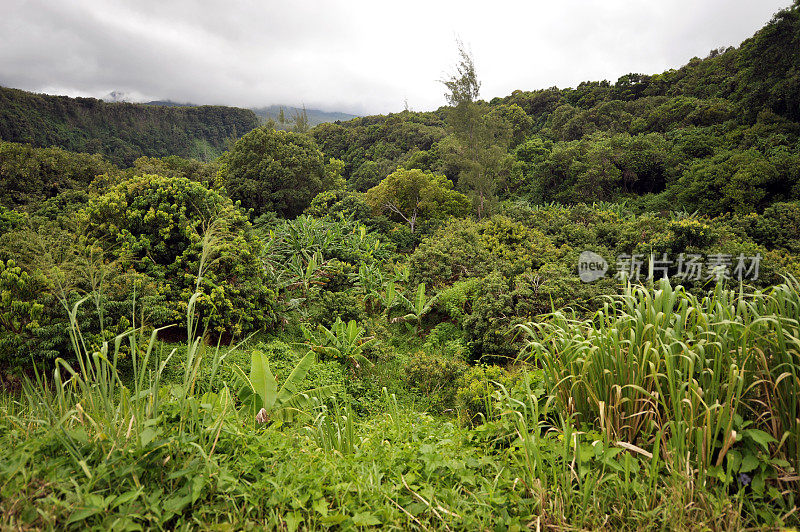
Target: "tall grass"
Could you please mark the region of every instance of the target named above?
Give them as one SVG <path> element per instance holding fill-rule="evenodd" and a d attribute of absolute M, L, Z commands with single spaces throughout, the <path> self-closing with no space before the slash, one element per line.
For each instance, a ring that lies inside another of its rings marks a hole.
<path fill-rule="evenodd" d="M 231 394 L 224 387 L 219 394 L 197 389 L 199 370 L 207 349 L 203 339 L 203 331 L 195 313 L 202 276 L 214 262 L 220 242 L 225 238 L 224 226 L 211 222 L 203 236 L 196 291 L 187 305 L 187 345 L 182 382 L 165 387 L 162 383 L 162 375 L 177 348 L 164 353 L 163 346 L 157 345 L 158 328 L 144 338 L 142 328 L 133 328 L 95 350 L 88 345 L 78 324 L 78 308 L 91 298 L 91 294 L 67 308 L 73 363 L 61 358 L 56 359 L 52 376 L 36 372 L 34 380 L 24 379 L 22 399 L 25 417 L 36 422 L 28 426 L 46 426 L 90 481 L 101 468 L 90 467 L 90 463 L 99 461 L 98 448 L 102 448 L 110 456 L 116 452 L 140 454 L 151 451 L 163 435 L 174 429 L 169 422 L 178 416 L 178 432 L 193 435 L 192 445 L 184 447 L 192 455 L 196 450 L 207 460 L 213 450 L 227 413 L 234 412 Z M 224 359 L 218 343 L 211 356 L 212 378 Z M 132 379 L 124 384 L 122 380 L 123 350 L 130 354 L 130 359 L 123 363 L 132 370 Z"/>
<path fill-rule="evenodd" d="M 86 440 L 101 439 L 108 450 L 143 452 L 166 431 L 167 419 L 179 413 L 181 430 L 199 435 L 197 444 L 208 452 L 219 432 L 224 414 L 232 409 L 230 395 L 225 392 L 200 396 L 195 388 L 199 369 L 205 349 L 200 337 L 188 344 L 183 382 L 169 387 L 169 394 L 165 394 L 161 379 L 163 371 L 176 350 L 172 348 L 166 356 L 156 346 L 157 330 L 144 340 L 136 329 L 116 337 L 113 346 L 106 342 L 98 351 L 88 350 L 77 325 L 77 312 L 82 300 L 75 304 L 69 314 L 76 365 L 57 358 L 52 380 L 46 375 L 36 373 L 35 379 L 23 381 L 23 394 L 27 417 L 47 426 L 90 480 L 94 476 L 89 464 L 94 447 L 84 452 Z M 129 387 L 123 384 L 120 375 L 122 343 L 128 343 L 133 374 Z M 213 355 L 215 367 L 219 365 L 220 354 L 218 348 Z M 215 420 L 209 424 L 207 415 L 213 411 Z M 189 304 L 189 312 L 193 310 L 194 298 Z"/>
<path fill-rule="evenodd" d="M 340 407 L 338 401 L 334 401 L 331 410 L 324 405 L 311 426 L 306 428 L 318 447 L 328 453 L 337 453 L 341 455 L 350 455 L 356 450 L 356 440 L 352 410 L 349 405 L 344 408 Z"/>
<path fill-rule="evenodd" d="M 800 461 L 798 454 L 800 393 L 800 289 L 797 281 L 790 277 L 783 285 L 751 294 L 724 289 L 720 284 L 706 297 L 698 297 L 663 280 L 653 290 L 640 286 L 628 286 L 622 295 L 610 299 L 590 320 L 579 320 L 565 311 L 554 312 L 541 321 L 521 326 L 529 340 L 526 357 L 541 367 L 548 387 L 553 390 L 559 409 L 567 415 L 574 415 L 579 426 L 596 426 L 611 440 L 651 448 L 658 443 L 669 467 L 703 483 L 708 470 L 721 464 L 748 424 L 768 432 L 778 443 L 770 449 L 773 454 L 785 457 L 797 468 Z"/>

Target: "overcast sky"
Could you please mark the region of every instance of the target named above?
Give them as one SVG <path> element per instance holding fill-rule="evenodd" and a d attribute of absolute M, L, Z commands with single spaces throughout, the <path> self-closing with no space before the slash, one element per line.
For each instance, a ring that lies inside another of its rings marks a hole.
<path fill-rule="evenodd" d="M 568 87 L 585 80 L 614 80 L 628 72 L 656 73 L 685 64 L 692 56 L 705 57 L 712 48 L 738 45 L 769 21 L 774 12 L 790 5 L 792 0 L 553 0 L 493 1 L 267 0 L 0 0 L 0 85 L 47 93 L 101 97 L 116 89 L 140 99 L 165 99 L 202 104 L 223 104 L 249 107 L 281 104 L 365 114 L 402 111 L 405 99 L 413 110 L 430 110 L 445 104 L 443 86 L 436 81 L 454 70 L 458 57 L 454 38 L 459 37 L 472 51 L 484 99 L 506 95 L 516 89 L 531 90 L 553 86 Z"/>

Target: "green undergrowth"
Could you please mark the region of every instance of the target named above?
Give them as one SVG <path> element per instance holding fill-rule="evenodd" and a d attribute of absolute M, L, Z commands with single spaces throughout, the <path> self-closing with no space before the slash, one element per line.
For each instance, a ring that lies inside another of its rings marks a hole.
<path fill-rule="evenodd" d="M 69 312 L 73 362 L 58 359 L 53 370 L 24 378 L 21 393 L 0 396 L 0 526 L 5 529 L 225 529 L 317 530 L 321 529 L 518 530 L 528 529 L 733 530 L 742 528 L 796 526 L 797 379 L 799 288 L 795 280 L 750 295 L 721 287 L 702 299 L 664 281 L 655 287 L 629 287 L 589 319 L 556 312 L 519 328 L 527 344 L 517 361 L 504 365 L 469 364 L 464 332 L 445 320 L 431 329 L 401 321 L 363 327 L 341 323 L 305 335 L 293 327 L 227 347 L 204 343 L 193 317 L 195 298 L 189 300 L 187 341 L 181 345 L 158 342 L 158 332 L 127 331 L 97 350 L 86 345 L 77 325 L 79 302 Z"/>
<path fill-rule="evenodd" d="M 606 446 L 597 435 L 581 435 L 573 440 L 556 430 L 539 441 L 545 481 L 530 481 L 525 472 L 524 443 L 520 440 L 503 443 L 424 413 L 401 411 L 399 417 L 390 412 L 357 423 L 352 452 L 319 449 L 311 428 L 294 425 L 254 429 L 226 422 L 213 443 L 181 429 L 179 419 L 163 424 L 165 432 L 150 440 L 139 434 L 137 443 L 121 447 L 90 429 L 72 434 L 91 476 L 64 451 L 60 436 L 45 427 L 25 426 L 20 410 L 10 416 L 14 403 L 5 403 L 1 468 L 3 525 L 12 528 L 122 529 L 206 527 L 225 529 L 355 529 L 366 527 L 397 529 L 511 529 L 563 527 L 618 529 L 735 528 L 742 525 L 740 513 L 743 495 L 731 496 L 708 489 L 688 494 L 679 475 L 670 475 L 620 448 Z"/>

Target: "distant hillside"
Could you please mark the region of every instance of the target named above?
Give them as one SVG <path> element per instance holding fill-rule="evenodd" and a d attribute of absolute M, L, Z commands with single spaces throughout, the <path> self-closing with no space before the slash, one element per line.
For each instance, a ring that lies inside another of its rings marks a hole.
<path fill-rule="evenodd" d="M 290 130 L 294 124 L 294 116 L 298 113 L 302 113 L 302 109 L 297 107 L 277 105 L 269 105 L 271 106 L 256 108 L 250 108 L 259 118 L 262 123 L 272 120 L 275 124 L 276 128 Z M 352 120 L 360 116 L 341 112 L 324 111 L 316 109 L 306 109 L 306 113 L 309 121 L 309 127 L 313 127 L 320 124 Z M 157 100 L 146 102 L 144 105 L 176 107 L 190 107 L 196 105 L 191 103 L 182 103 L 169 100 Z M 284 119 L 282 123 L 280 120 L 280 114 L 282 108 Z"/>
<path fill-rule="evenodd" d="M 92 98 L 73 98 L 32 93 L 15 89 L 0 87 L 0 140 L 25 143 L 38 147 L 56 146 L 75 152 L 100 153 L 116 164 L 128 166 L 136 159 L 144 155 L 155 157 L 174 155 L 208 160 L 219 155 L 230 140 L 237 138 L 258 126 L 260 121 L 252 111 L 233 107 L 215 106 L 190 107 L 123 103 L 108 103 Z"/>
<path fill-rule="evenodd" d="M 264 121 L 273 120 L 279 129 L 291 129 L 293 122 L 292 118 L 298 113 L 302 113 L 302 109 L 289 106 L 272 105 L 267 107 L 257 108 L 251 109 Z M 325 123 L 350 120 L 359 117 L 356 115 L 338 112 L 331 112 L 314 109 L 306 109 L 310 127 Z M 284 125 L 279 122 L 280 109 L 283 109 L 285 120 Z"/>
<path fill-rule="evenodd" d="M 169 100 L 155 100 L 153 101 L 145 102 L 145 105 L 157 106 L 176 107 L 194 107 L 197 105 L 190 103 L 181 103 Z"/>

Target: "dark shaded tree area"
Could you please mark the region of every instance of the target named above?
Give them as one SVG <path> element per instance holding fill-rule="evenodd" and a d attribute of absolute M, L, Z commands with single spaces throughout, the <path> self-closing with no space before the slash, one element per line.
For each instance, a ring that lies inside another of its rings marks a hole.
<path fill-rule="evenodd" d="M 219 188 L 219 161 L 205 162 L 195 159 L 189 159 L 173 155 L 160 158 L 143 156 L 135 160 L 129 168 L 121 169 L 99 154 L 76 153 L 55 147 L 39 148 L 24 144 L 0 141 L 0 205 L 7 208 L 30 212 L 45 209 L 41 214 L 59 213 L 85 195 L 90 189 L 97 192 L 131 177 L 147 174 L 155 174 L 166 177 L 184 178 L 201 183 L 208 188 Z"/>
<path fill-rule="evenodd" d="M 363 117 L 346 122 L 324 123 L 316 127 L 310 132 L 325 154 L 341 160 L 346 164 L 342 175 L 346 178 L 356 177 L 349 183 L 352 190 L 365 191 L 378 183 L 402 164 L 407 168 L 428 169 L 425 160 L 429 153 L 446 135 L 445 130 L 444 112 L 440 108 L 438 112 L 418 113 L 406 111 L 396 114 Z"/>
<path fill-rule="evenodd" d="M 258 215 L 274 211 L 283 216 L 292 217 L 302 213 L 316 195 L 332 187 L 338 175 L 338 169 L 326 164 L 325 158 L 312 138 L 302 134 L 261 127 L 249 133 L 236 142 L 232 149 L 221 158 L 221 171 L 227 191 L 232 199 L 240 202 L 245 209 L 251 209 Z"/>
<path fill-rule="evenodd" d="M 115 167 L 101 156 L 68 152 L 59 148 L 35 148 L 27 144 L 0 142 L 0 205 L 10 208 L 16 208 L 36 205 L 63 192 L 78 189 L 85 190 L 97 175 L 104 174 L 112 171 Z"/>
<path fill-rule="evenodd" d="M 173 155 L 210 160 L 220 155 L 230 142 L 258 126 L 259 121 L 251 110 L 219 106 L 176 107 L 123 103 L 108 103 L 92 98 L 74 98 L 36 94 L 14 89 L 0 87 L 0 139 L 40 147 L 57 146 L 73 152 L 100 153 L 116 164 L 127 166 L 141 156 L 162 157 Z"/>

